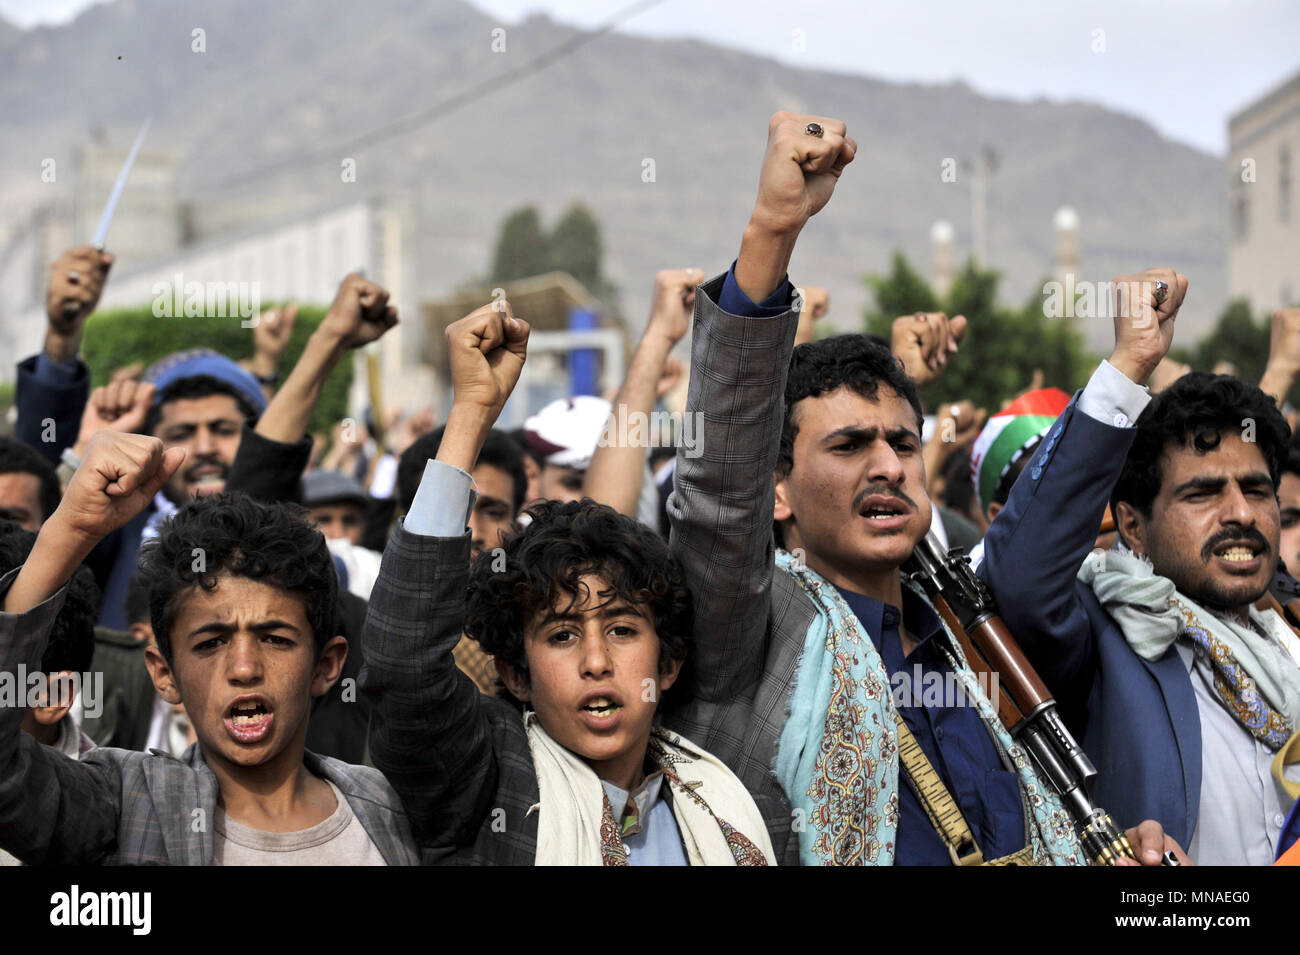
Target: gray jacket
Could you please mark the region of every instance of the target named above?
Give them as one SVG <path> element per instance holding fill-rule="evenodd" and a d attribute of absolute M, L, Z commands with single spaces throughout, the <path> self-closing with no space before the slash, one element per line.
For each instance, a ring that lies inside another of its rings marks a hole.
<path fill-rule="evenodd" d="M 702 286 L 703 295 L 697 295 L 687 412 L 703 414 L 699 457 L 678 449 L 675 490 L 668 500 L 672 550 L 683 564 L 695 604 L 695 699 L 671 721 L 674 729 L 726 762 L 759 802 L 784 806 L 783 815 L 765 814 L 774 846 L 784 846 L 781 864 L 797 864 L 797 840 L 792 838 L 789 802 L 771 771 L 806 635 L 816 615 L 812 603 L 790 575 L 776 568 L 773 532 L 774 482 L 783 417 L 783 395 L 799 316 L 793 310 L 772 318 L 745 318 L 726 314 L 715 304 L 726 276 L 718 276 Z"/>
<path fill-rule="evenodd" d="M 213 827 L 218 795 L 218 782 L 196 743 L 179 759 L 156 750 L 147 753 L 97 747 L 78 762 L 39 744 L 20 729 L 23 709 L 16 706 L 0 706 L 0 846 L 28 864 L 211 865 L 214 849 Z M 420 860 L 408 821 L 396 794 L 379 771 L 304 753 L 304 762 L 310 773 L 335 783 L 389 866 L 417 864 Z M 0 679 L 15 679 L 20 664 L 37 671 L 48 633 L 67 593 L 63 590 L 23 615 L 0 613 Z M 18 567 L 0 579 L 1 600 L 18 572 Z"/>

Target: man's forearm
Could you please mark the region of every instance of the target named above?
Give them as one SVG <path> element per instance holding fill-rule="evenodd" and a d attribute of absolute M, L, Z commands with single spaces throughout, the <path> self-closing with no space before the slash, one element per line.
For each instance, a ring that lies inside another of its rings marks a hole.
<path fill-rule="evenodd" d="M 738 286 L 753 302 L 760 302 L 776 291 L 787 274 L 790 260 L 798 238 L 798 232 L 788 233 L 776 233 L 751 223 L 745 229 L 734 272 Z"/>
<path fill-rule="evenodd" d="M 326 381 L 345 352 L 344 344 L 336 337 L 318 331 L 311 336 L 298 362 L 259 420 L 256 431 L 264 437 L 284 443 L 294 443 L 301 439 L 306 431 Z"/>
<path fill-rule="evenodd" d="M 626 378 L 615 400 L 607 433 L 610 440 L 603 440 L 593 456 L 584 481 L 584 493 L 593 499 L 610 506 L 622 514 L 635 517 L 645 470 L 649 442 L 626 442 L 620 439 L 632 433 L 630 422 L 638 418 L 647 423 L 655 401 L 658 382 L 672 345 L 671 341 L 650 329 L 642 339 L 634 356 Z"/>
<path fill-rule="evenodd" d="M 1259 384 L 1260 390 L 1274 398 L 1280 406 L 1284 403 L 1288 394 L 1295 383 L 1297 376 L 1296 370 L 1269 364 L 1266 368 Z"/>
<path fill-rule="evenodd" d="M 48 360 L 57 363 L 63 363 L 78 357 L 82 336 L 80 331 L 68 334 L 60 334 L 47 327 L 43 348 L 44 354 Z"/>
<path fill-rule="evenodd" d="M 498 417 L 489 409 L 453 403 L 436 456 L 437 460 L 472 473 L 487 435 Z"/>
<path fill-rule="evenodd" d="M 89 554 L 96 542 L 62 527 L 57 512 L 43 526 L 17 577 L 5 595 L 2 608 L 5 613 L 22 614 L 44 602 L 61 589 Z"/>

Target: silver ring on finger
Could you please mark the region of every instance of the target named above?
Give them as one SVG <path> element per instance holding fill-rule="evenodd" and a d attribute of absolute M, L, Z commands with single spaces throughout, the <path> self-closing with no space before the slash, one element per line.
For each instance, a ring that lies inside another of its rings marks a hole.
<path fill-rule="evenodd" d="M 823 138 L 824 134 L 824 128 L 821 124 L 814 122 L 809 122 L 804 129 L 805 134 L 819 138 Z"/>
<path fill-rule="evenodd" d="M 1161 305 L 1167 299 L 1169 291 L 1169 284 L 1163 281 L 1156 281 L 1154 290 L 1155 302 L 1157 306 Z"/>

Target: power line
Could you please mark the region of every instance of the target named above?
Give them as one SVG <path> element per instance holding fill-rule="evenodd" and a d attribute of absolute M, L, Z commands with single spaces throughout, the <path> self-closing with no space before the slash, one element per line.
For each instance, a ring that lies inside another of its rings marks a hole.
<path fill-rule="evenodd" d="M 484 97 L 507 87 L 558 62 L 627 21 L 664 2 L 664 0 L 640 0 L 617 12 L 590 32 L 579 32 L 509 72 L 489 78 L 422 110 L 378 127 L 368 132 L 313 153 L 277 160 L 211 181 L 207 185 L 208 189 L 226 188 L 294 167 L 326 160 L 373 146 L 439 119 Z"/>

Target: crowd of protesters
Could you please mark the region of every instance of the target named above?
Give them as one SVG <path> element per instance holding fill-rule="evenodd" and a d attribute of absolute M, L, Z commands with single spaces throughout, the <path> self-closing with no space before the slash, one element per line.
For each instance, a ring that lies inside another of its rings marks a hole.
<path fill-rule="evenodd" d="M 537 410 L 517 432 L 495 426 L 525 364 L 530 326 L 502 300 L 447 327 L 453 400 L 443 422 L 412 408 L 383 449 L 350 420 L 326 439 L 308 430 L 330 371 L 398 322 L 385 288 L 350 274 L 291 370 L 279 368 L 296 309 L 267 312 L 255 328 L 255 357 L 241 364 L 204 347 L 174 354 L 94 387 L 79 346 L 113 264 L 110 253 L 74 247 L 51 264 L 45 345 L 18 367 L 16 434 L 0 439 L 0 843 L 6 864 L 1068 865 L 1090 861 L 1060 792 L 999 716 L 996 693 L 977 683 L 958 634 L 902 569 L 924 537 L 964 551 L 1098 773 L 1094 794 L 1128 836 L 1132 865 L 1298 863 L 1300 772 L 1300 588 L 1286 567 L 1300 563 L 1300 450 L 1283 402 L 1300 371 L 1300 309 L 1276 314 L 1268 369 L 1261 384 L 1173 366 L 1167 358 L 1189 279 L 1166 267 L 1116 278 L 1115 349 L 1075 395 L 1036 381 L 992 414 L 963 402 L 926 410 L 919 393 L 940 375 L 968 332 L 966 318 L 926 312 L 897 318 L 891 342 L 863 335 L 814 336 L 829 296 L 786 276 L 799 233 L 849 174 L 857 145 L 836 119 L 779 113 L 771 119 L 754 208 L 732 265 L 710 279 L 700 268 L 660 271 L 647 325 L 616 395 L 567 397 Z M 646 425 L 672 392 L 684 395 L 676 453 L 658 446 Z M 894 692 L 911 676 L 949 688 L 935 696 Z M 689 369 L 670 353 L 691 332 Z"/>

